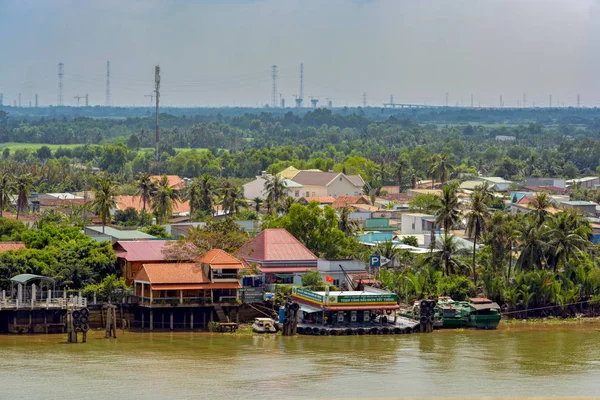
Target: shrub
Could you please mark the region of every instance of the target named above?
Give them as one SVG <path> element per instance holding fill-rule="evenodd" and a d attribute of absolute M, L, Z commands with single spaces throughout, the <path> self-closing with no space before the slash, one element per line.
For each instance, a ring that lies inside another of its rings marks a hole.
<path fill-rule="evenodd" d="M 468 277 L 460 275 L 443 276 L 438 283 L 438 292 L 443 296 L 449 296 L 455 300 L 464 300 L 475 295 L 475 287 L 471 280 Z"/>

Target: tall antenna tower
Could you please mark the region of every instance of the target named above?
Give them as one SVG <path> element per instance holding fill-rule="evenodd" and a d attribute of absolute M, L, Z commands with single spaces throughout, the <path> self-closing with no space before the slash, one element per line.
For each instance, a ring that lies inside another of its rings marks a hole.
<path fill-rule="evenodd" d="M 274 109 L 278 107 L 278 99 L 277 80 L 278 72 L 277 65 L 273 65 L 271 66 L 272 88 L 271 101 L 271 105 Z"/>
<path fill-rule="evenodd" d="M 580 96 L 578 93 L 577 98 L 577 107 L 579 108 L 581 104 L 580 101 Z M 1 102 L 0 100 L 0 104 L 1 106 Z"/>
<path fill-rule="evenodd" d="M 35 107 L 37 108 L 39 103 L 38 102 L 38 94 L 35 94 Z"/>
<path fill-rule="evenodd" d="M 367 94 L 365 91 L 362 96 L 362 100 L 363 108 L 366 108 L 367 106 Z"/>
<path fill-rule="evenodd" d="M 18 96 L 18 106 L 21 107 L 21 93 L 19 93 Z"/>
<path fill-rule="evenodd" d="M 524 93 L 523 96 L 523 100 L 522 107 L 525 108 L 526 108 L 526 103 L 527 105 L 526 101 L 527 99 L 526 97 L 526 93 Z"/>
<path fill-rule="evenodd" d="M 472 93 L 470 97 L 471 108 L 475 107 L 474 106 L 474 98 Z"/>
<path fill-rule="evenodd" d="M 503 98 L 502 94 L 501 96 L 500 94 L 500 107 L 504 107 Z"/>
<path fill-rule="evenodd" d="M 449 94 L 447 91 L 445 94 L 445 106 L 448 107 L 449 103 Z"/>
<path fill-rule="evenodd" d="M 553 105 L 552 98 L 552 94 L 550 94 L 549 97 L 549 107 L 552 107 Z"/>
<path fill-rule="evenodd" d="M 303 97 L 303 63 L 301 63 L 300 68 L 300 91 L 299 95 L 296 99 L 296 105 L 298 108 L 302 107 Z"/>
<path fill-rule="evenodd" d="M 155 139 L 156 151 L 155 158 L 158 163 L 159 157 L 159 151 L 158 147 L 159 141 L 159 108 L 160 86 L 160 66 L 156 64 L 155 69 L 155 94 L 156 102 L 156 122 Z"/>
<path fill-rule="evenodd" d="M 107 61 L 106 68 L 106 85 L 105 102 L 105 106 L 110 107 L 111 103 L 110 82 L 110 61 Z"/>
<path fill-rule="evenodd" d="M 80 99 L 83 97 L 78 95 L 73 97 L 73 98 L 77 100 L 77 107 L 79 107 L 80 103 Z"/>
<path fill-rule="evenodd" d="M 0 106 L 3 106 L 3 93 L 0 93 Z"/>
<path fill-rule="evenodd" d="M 63 69 L 64 65 L 62 62 L 58 64 L 58 93 L 57 106 L 63 106 L 64 95 L 63 94 L 63 79 L 64 73 Z"/>
<path fill-rule="evenodd" d="M 89 94 L 86 93 L 85 98 L 85 106 L 88 107 L 89 107 Z"/>

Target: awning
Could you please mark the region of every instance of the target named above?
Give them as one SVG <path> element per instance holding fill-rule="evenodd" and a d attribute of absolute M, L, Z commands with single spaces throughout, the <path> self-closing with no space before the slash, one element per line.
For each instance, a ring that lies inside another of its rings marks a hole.
<path fill-rule="evenodd" d="M 210 289 L 209 285 L 207 284 L 168 284 L 163 285 L 157 284 L 152 285 L 151 283 L 151 289 L 154 290 L 191 290 Z"/>
<path fill-rule="evenodd" d="M 237 282 L 232 282 L 228 283 L 227 282 L 223 283 L 213 283 L 205 285 L 207 288 L 212 289 L 240 289 L 241 285 Z"/>
<path fill-rule="evenodd" d="M 300 303 L 300 310 L 309 313 L 321 312 L 324 311 L 320 308 L 314 307 L 306 304 Z"/>
<path fill-rule="evenodd" d="M 349 305 L 347 306 L 325 306 L 327 311 L 352 311 L 373 310 L 375 311 L 380 310 L 397 310 L 401 307 L 398 305 L 361 305 L 357 306 L 353 305 Z"/>
<path fill-rule="evenodd" d="M 305 272 L 313 270 L 317 270 L 317 269 L 316 265 L 315 267 L 275 267 L 271 268 L 267 267 L 258 267 L 259 270 L 263 273 L 298 273 Z"/>
<path fill-rule="evenodd" d="M 492 303 L 474 304 L 470 303 L 469 306 L 473 308 L 477 311 L 479 311 L 491 309 L 495 309 L 500 310 L 500 306 L 497 303 L 493 302 Z"/>

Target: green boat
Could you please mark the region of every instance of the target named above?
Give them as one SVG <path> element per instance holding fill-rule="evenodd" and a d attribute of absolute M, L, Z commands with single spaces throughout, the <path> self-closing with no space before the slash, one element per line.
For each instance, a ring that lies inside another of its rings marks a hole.
<path fill-rule="evenodd" d="M 434 310 L 434 327 L 440 329 L 472 328 L 481 329 L 496 329 L 501 319 L 500 308 L 498 304 L 486 298 L 472 298 L 467 301 L 456 301 L 448 297 L 440 297 Z M 418 320 L 420 315 L 419 302 L 415 302 L 413 308 L 402 315 Z"/>

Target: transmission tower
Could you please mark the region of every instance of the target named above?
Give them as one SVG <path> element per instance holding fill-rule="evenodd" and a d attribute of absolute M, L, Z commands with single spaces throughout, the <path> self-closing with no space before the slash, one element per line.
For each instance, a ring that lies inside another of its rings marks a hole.
<path fill-rule="evenodd" d="M 527 102 L 526 104 L 527 99 L 526 94 L 525 92 L 523 95 L 523 100 L 522 107 L 525 108 L 527 107 Z"/>
<path fill-rule="evenodd" d="M 105 102 L 105 106 L 109 107 L 111 104 L 110 82 L 110 61 L 107 61 L 106 68 L 106 85 Z"/>
<path fill-rule="evenodd" d="M 362 100 L 363 108 L 366 108 L 367 106 L 367 94 L 365 91 L 362 96 Z"/>
<path fill-rule="evenodd" d="M 150 105 L 152 106 L 154 103 L 154 92 L 153 92 L 148 95 L 144 95 L 144 97 L 149 97 L 150 99 Z"/>
<path fill-rule="evenodd" d="M 470 98 L 471 102 L 470 100 L 471 108 L 475 107 L 474 106 L 474 99 L 473 94 L 471 94 Z"/>
<path fill-rule="evenodd" d="M 80 99 L 84 97 L 78 95 L 73 97 L 73 98 L 77 100 L 77 107 L 79 107 L 80 103 Z"/>
<path fill-rule="evenodd" d="M 3 106 L 3 93 L 0 93 L 0 106 Z"/>
<path fill-rule="evenodd" d="M 300 108 L 301 106 L 302 108 L 303 96 L 303 63 L 301 63 L 300 66 L 300 90 L 299 95 L 296 99 L 296 107 Z"/>
<path fill-rule="evenodd" d="M 157 163 L 159 159 L 159 151 L 158 147 L 159 139 L 159 109 L 160 87 L 160 66 L 156 64 L 155 69 L 155 87 L 156 109 L 156 123 L 155 138 L 156 152 L 155 156 Z"/>
<path fill-rule="evenodd" d="M 549 97 L 549 107 L 552 107 L 553 105 L 552 98 L 552 94 L 550 94 Z"/>
<path fill-rule="evenodd" d="M 271 105 L 274 109 L 278 107 L 278 96 L 277 83 L 278 69 L 277 65 L 273 65 L 271 66 L 272 88 L 271 101 Z"/>
<path fill-rule="evenodd" d="M 58 94 L 57 105 L 59 106 L 63 106 L 64 95 L 63 94 L 63 79 L 64 73 L 63 69 L 64 65 L 62 62 L 58 64 Z"/>
<path fill-rule="evenodd" d="M 18 96 L 18 106 L 21 107 L 21 93 L 19 93 Z"/>
<path fill-rule="evenodd" d="M 37 108 L 39 103 L 38 102 L 38 94 L 35 94 L 35 107 Z"/>
<path fill-rule="evenodd" d="M 449 103 L 449 94 L 450 93 L 446 92 L 445 97 L 445 106 L 448 107 Z"/>
<path fill-rule="evenodd" d="M 89 94 L 86 93 L 85 98 L 85 106 L 88 107 L 89 107 Z"/>
<path fill-rule="evenodd" d="M 580 101 L 580 96 L 578 93 L 577 98 L 577 107 L 579 108 L 581 104 Z M 1 105 L 1 101 L 0 103 Z"/>

